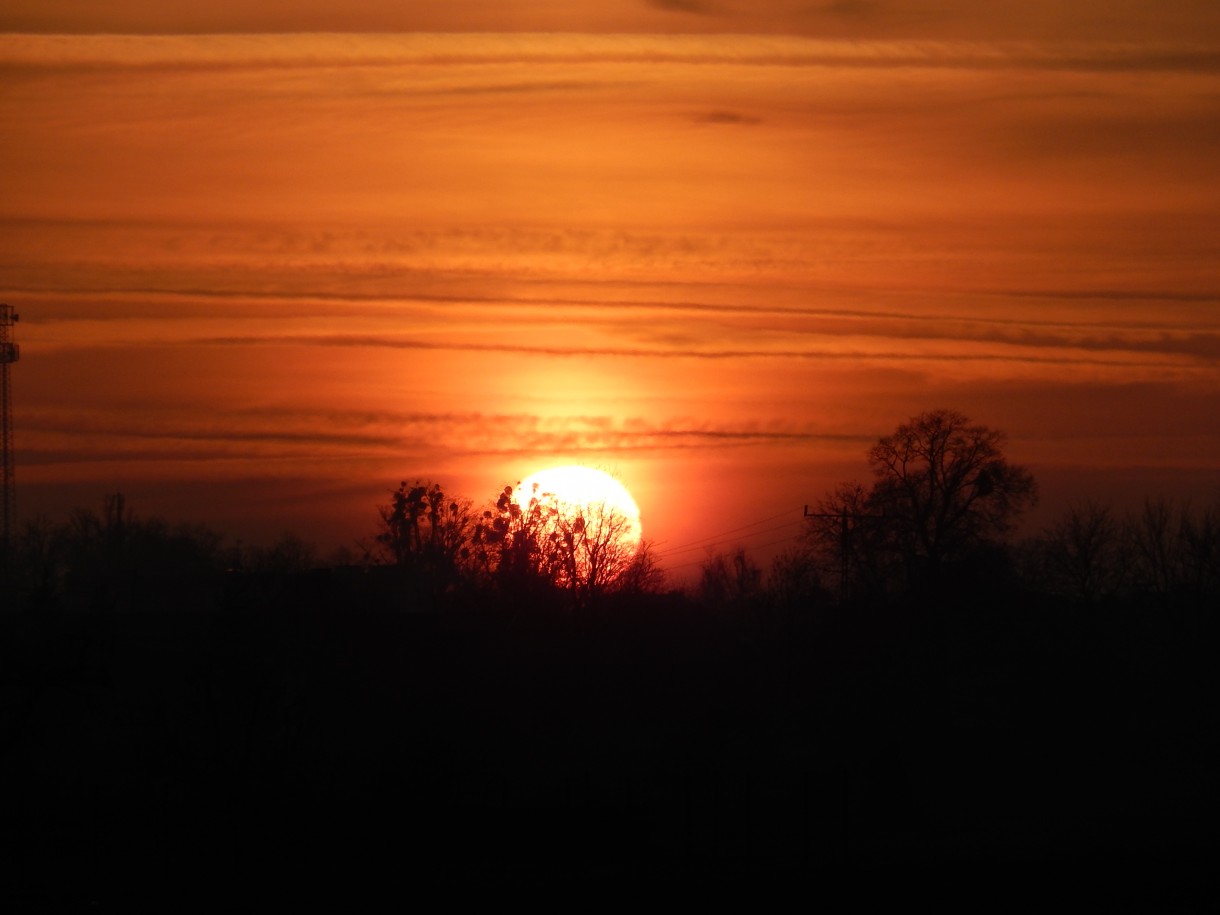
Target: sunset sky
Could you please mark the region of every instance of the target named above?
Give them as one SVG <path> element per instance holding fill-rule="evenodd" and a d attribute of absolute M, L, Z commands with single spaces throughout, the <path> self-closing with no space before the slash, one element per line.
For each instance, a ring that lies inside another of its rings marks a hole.
<path fill-rule="evenodd" d="M 374 532 L 377 506 L 400 481 L 427 477 L 480 504 L 535 469 L 575 461 L 613 471 L 637 497 L 645 534 L 679 574 L 713 545 L 748 544 L 764 557 L 797 533 L 801 509 L 839 480 L 867 477 L 867 447 L 916 412 L 947 406 L 1009 433 L 1008 453 L 1038 477 L 1045 515 L 1085 495 L 1130 504 L 1154 494 L 1213 502 L 1220 490 L 1220 5 L 1210 0 L 1098 0 L 1010 2 L 613 0 L 403 3 L 399 0 L 218 2 L 8 0 L 0 15 L 0 299 L 18 309 L 22 360 L 12 369 L 19 514 L 58 516 L 121 489 L 137 513 L 201 522 L 256 543 L 291 528 L 326 549 Z"/>

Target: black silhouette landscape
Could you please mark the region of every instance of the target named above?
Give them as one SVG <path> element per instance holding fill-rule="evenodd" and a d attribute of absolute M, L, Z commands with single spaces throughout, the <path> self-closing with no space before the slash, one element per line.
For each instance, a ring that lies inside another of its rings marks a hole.
<path fill-rule="evenodd" d="M 3 625 L 7 854 L 16 899 L 71 904 L 189 897 L 195 903 L 250 891 L 262 898 L 359 897 L 397 885 L 485 892 L 636 892 L 659 885 L 763 894 L 783 888 L 897 898 L 941 885 L 992 903 L 1056 885 L 1157 888 L 1171 897 L 1197 886 L 1207 871 L 1215 800 L 1212 638 L 1220 583 L 1220 513 L 1150 502 L 1140 514 L 1119 519 L 1097 504 L 1064 508 L 1060 522 L 1032 539 L 1007 540 L 1008 522 L 1037 491 L 1033 476 L 1005 459 L 1000 434 L 943 409 L 915 417 L 872 449 L 873 488 L 839 486 L 786 554 L 764 570 L 742 552 L 706 556 L 698 586 L 669 591 L 660 575 L 622 577 L 593 594 L 573 588 L 557 565 L 473 554 L 488 518 L 517 516 L 503 499 L 460 523 L 438 485 L 403 486 L 381 513 L 364 562 L 327 566 L 292 536 L 267 549 L 236 548 L 215 532 L 140 517 L 117 495 L 62 522 L 27 524 L 9 555 Z"/>

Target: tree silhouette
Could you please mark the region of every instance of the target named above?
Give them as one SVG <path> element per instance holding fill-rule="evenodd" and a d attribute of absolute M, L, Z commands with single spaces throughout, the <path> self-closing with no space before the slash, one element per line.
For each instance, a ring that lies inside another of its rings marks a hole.
<path fill-rule="evenodd" d="M 536 596 L 535 592 L 549 589 L 557 579 L 562 561 L 558 554 L 557 535 L 550 529 L 552 509 L 532 499 L 524 508 L 517 500 L 512 486 L 504 486 L 492 507 L 485 510 L 474 528 L 473 539 L 476 559 L 481 569 L 492 582 L 503 590 L 525 598 Z"/>
<path fill-rule="evenodd" d="M 711 555 L 701 564 L 697 594 L 704 605 L 720 610 L 740 610 L 760 603 L 764 596 L 762 568 L 750 559 L 744 548 L 739 547 L 726 554 L 717 552 Z"/>
<path fill-rule="evenodd" d="M 662 590 L 666 582 L 666 575 L 659 563 L 651 542 L 642 539 L 630 561 L 622 570 L 615 582 L 615 593 L 640 594 L 656 593 Z"/>
<path fill-rule="evenodd" d="M 766 574 L 764 586 L 769 602 L 777 609 L 783 611 L 804 611 L 825 600 L 827 592 L 818 569 L 818 565 L 805 549 L 795 547 L 782 552 L 774 558 Z"/>
<path fill-rule="evenodd" d="M 166 609 L 206 606 L 214 595 L 224 563 L 221 535 L 204 527 L 181 524 L 173 526 L 160 517 L 137 518 L 121 493 L 105 495 L 100 512 L 77 507 L 63 524 L 53 524 L 44 518 L 26 523 L 13 546 L 19 565 L 4 584 L 4 592 L 15 606 L 95 610 L 100 611 Z"/>
<path fill-rule="evenodd" d="M 1130 566 L 1130 551 L 1121 524 L 1114 518 L 1109 506 L 1093 501 L 1085 501 L 1070 506 L 1054 524 L 1043 532 L 1036 545 L 1040 584 L 1087 605 L 1104 600 L 1118 593 L 1123 584 Z"/>
<path fill-rule="evenodd" d="M 519 596 L 536 596 L 543 590 L 565 591 L 576 606 L 587 606 L 604 594 L 619 591 L 656 589 L 662 579 L 646 544 L 636 543 L 631 520 L 606 502 L 570 503 L 542 490 L 536 483 L 522 506 L 512 486 L 505 486 L 492 508 L 485 511 L 473 534 L 476 555 L 495 583 Z"/>
<path fill-rule="evenodd" d="M 472 556 L 471 545 L 475 526 L 469 500 L 448 498 L 438 483 L 417 480 L 413 485 L 404 481 L 392 495 L 392 502 L 379 510 L 383 529 L 375 538 L 391 563 L 409 570 L 437 594 L 452 587 L 469 567 Z"/>
<path fill-rule="evenodd" d="M 563 565 L 560 583 L 570 591 L 578 604 L 589 604 L 601 594 L 618 588 L 631 568 L 640 547 L 633 534 L 633 525 L 630 519 L 604 501 L 577 505 L 564 503 L 552 497 L 556 510 L 553 517 L 556 532 L 560 535 L 560 549 Z"/>
<path fill-rule="evenodd" d="M 1206 602 L 1220 595 L 1220 505 L 1214 505 L 1197 513 L 1183 509 L 1179 537 L 1184 557 L 1183 570 L 1184 583 L 1190 594 Z"/>
<path fill-rule="evenodd" d="M 805 537 L 825 556 L 837 554 L 843 574 L 859 583 L 878 584 L 891 580 L 897 563 L 905 570 L 907 584 L 935 578 L 944 565 L 975 553 L 983 546 L 1004 540 L 1022 511 L 1037 500 L 1035 480 L 1025 468 L 1008 462 L 1003 455 L 1004 433 L 971 422 L 969 418 L 955 411 L 942 409 L 919 414 L 876 443 L 867 459 L 875 477 L 872 487 L 844 483 L 821 501 Z"/>
<path fill-rule="evenodd" d="M 1163 599 L 1174 596 L 1201 598 L 1214 597 L 1220 590 L 1220 507 L 1196 511 L 1188 505 L 1177 506 L 1164 499 L 1147 499 L 1142 510 L 1127 519 L 1124 529 L 1132 585 L 1137 592 Z"/>

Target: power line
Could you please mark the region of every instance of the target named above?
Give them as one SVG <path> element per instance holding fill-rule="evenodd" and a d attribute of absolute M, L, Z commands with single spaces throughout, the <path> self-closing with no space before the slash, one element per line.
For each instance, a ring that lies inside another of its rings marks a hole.
<path fill-rule="evenodd" d="M 759 529 L 760 525 L 764 525 L 783 517 L 792 515 L 793 509 L 783 511 L 734 528 L 729 529 L 694 540 L 679 544 L 669 549 L 660 551 L 656 554 L 658 559 L 662 560 L 702 550 L 709 551 L 728 544 L 732 544 L 746 552 L 753 552 L 793 541 L 791 535 L 759 543 L 741 544 L 739 539 L 731 535 L 748 532 L 747 537 L 755 538 L 778 531 L 801 527 L 805 522 L 804 516 L 776 525 Z M 665 566 L 667 572 L 678 572 L 703 565 L 706 560 L 693 560 Z"/>
<path fill-rule="evenodd" d="M 703 543 L 698 543 L 690 546 L 659 552 L 655 555 L 659 558 L 709 549 L 726 544 L 739 542 L 739 538 L 733 538 L 722 535 L 720 538 Z M 752 532 L 751 536 L 759 536 L 777 531 L 800 526 L 801 521 L 792 521 L 779 525 Z"/>
<path fill-rule="evenodd" d="M 760 544 L 755 544 L 751 546 L 742 548 L 747 552 L 762 549 L 780 544 L 790 542 L 790 538 L 781 538 Z M 666 572 L 674 572 L 685 569 L 704 565 L 704 560 L 699 560 L 684 563 L 676 566 L 665 566 Z"/>
<path fill-rule="evenodd" d="M 680 552 L 685 552 L 692 548 L 702 545 L 715 545 L 715 543 L 708 544 L 708 541 L 720 541 L 729 535 L 753 528 L 791 514 L 792 508 L 738 527 L 706 536 L 692 541 L 688 541 L 669 548 L 657 551 L 656 556 L 670 555 Z M 800 524 L 799 520 L 790 523 Z M 765 533 L 765 531 L 759 531 L 754 533 Z"/>
<path fill-rule="evenodd" d="M 840 573 L 840 601 L 846 601 L 848 586 L 848 546 L 851 527 L 848 520 L 854 522 L 871 518 L 883 517 L 872 513 L 849 512 L 845 506 L 836 512 L 811 512 L 806 504 L 803 513 L 804 517 L 839 521 Z"/>

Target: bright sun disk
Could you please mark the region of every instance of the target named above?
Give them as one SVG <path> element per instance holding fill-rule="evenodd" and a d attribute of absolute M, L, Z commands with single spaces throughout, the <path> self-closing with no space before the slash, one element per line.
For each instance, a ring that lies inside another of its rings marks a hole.
<path fill-rule="evenodd" d="M 525 478 L 518 486 L 516 495 L 519 503 L 524 506 L 536 495 L 543 498 L 552 497 L 561 507 L 565 506 L 587 513 L 610 511 L 621 515 L 627 522 L 627 528 L 622 535 L 622 541 L 632 545 L 638 544 L 642 535 L 639 507 L 624 485 L 608 473 L 580 465 L 570 465 L 541 470 Z"/>

